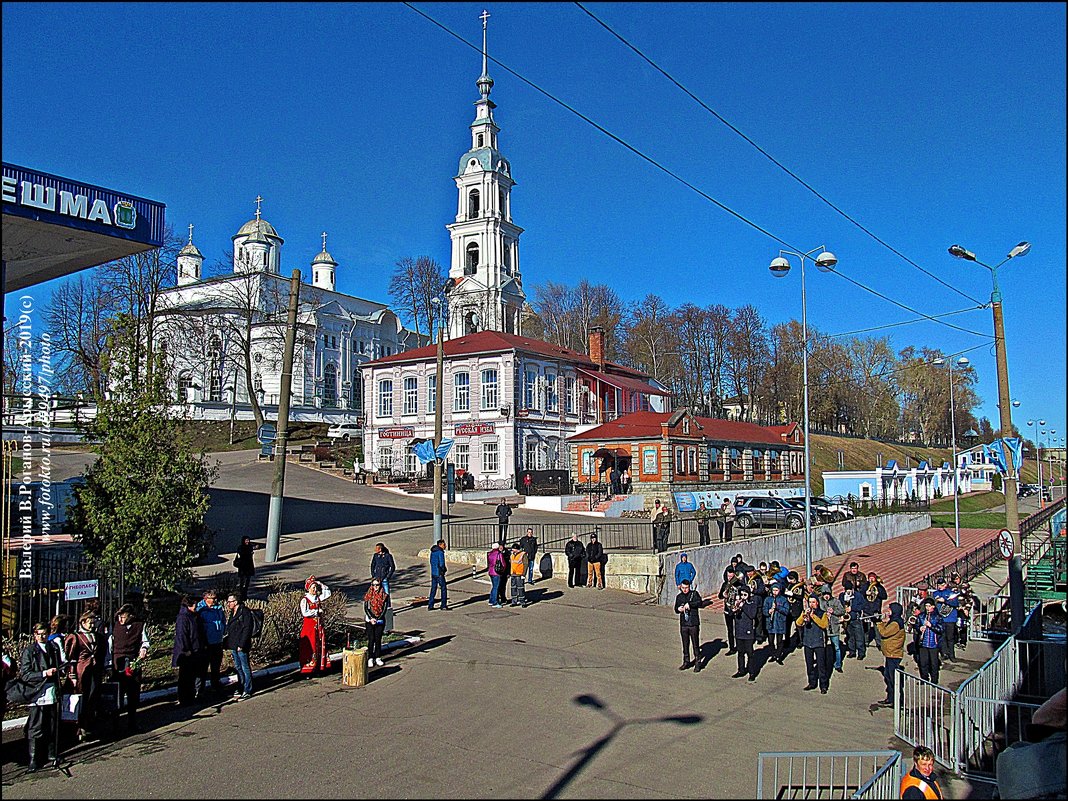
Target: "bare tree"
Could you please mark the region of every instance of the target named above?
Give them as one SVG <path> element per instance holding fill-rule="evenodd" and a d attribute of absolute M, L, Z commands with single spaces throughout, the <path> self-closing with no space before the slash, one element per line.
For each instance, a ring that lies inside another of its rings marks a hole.
<path fill-rule="evenodd" d="M 111 287 L 99 278 L 97 271 L 70 276 L 55 289 L 44 315 L 44 320 L 50 335 L 54 351 L 68 357 L 67 367 L 73 391 L 84 391 L 97 398 L 102 397 L 107 383 L 105 372 L 105 349 L 116 311 Z"/>
<path fill-rule="evenodd" d="M 414 259 L 405 257 L 396 262 L 395 268 L 390 280 L 388 290 L 391 298 L 406 320 L 413 324 L 417 338 L 424 329 L 432 338 L 436 327 L 437 306 L 431 300 L 435 298 L 441 298 L 446 276 L 444 269 L 437 261 L 428 256 L 421 256 Z"/>
<path fill-rule="evenodd" d="M 742 414 L 743 420 L 752 421 L 756 394 L 768 361 L 768 336 L 765 322 L 753 305 L 746 305 L 735 310 L 732 319 L 732 327 L 727 346 L 726 372 L 732 390 L 744 407 Z"/>
<path fill-rule="evenodd" d="M 663 299 L 650 293 L 642 301 L 631 306 L 625 328 L 623 347 L 628 363 L 641 369 L 654 378 L 674 388 L 678 383 L 678 352 L 681 346 L 678 337 L 672 326 L 671 311 Z"/>

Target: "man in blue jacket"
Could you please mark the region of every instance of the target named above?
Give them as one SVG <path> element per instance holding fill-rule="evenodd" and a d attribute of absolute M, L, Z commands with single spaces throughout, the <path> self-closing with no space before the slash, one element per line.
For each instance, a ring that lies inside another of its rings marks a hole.
<path fill-rule="evenodd" d="M 223 653 L 223 641 L 226 625 L 225 618 L 226 614 L 222 604 L 218 602 L 217 591 L 212 588 L 203 593 L 203 599 L 196 605 L 196 611 L 203 624 L 205 637 L 204 658 L 202 662 L 198 696 L 206 695 L 208 675 L 210 670 L 212 690 L 220 694 L 223 689 L 220 679 L 220 672 Z"/>
<path fill-rule="evenodd" d="M 956 632 L 958 620 L 958 609 L 960 602 L 960 596 L 957 590 L 949 586 L 945 576 L 940 576 L 936 582 L 936 589 L 931 595 L 936 601 L 936 607 L 942 619 L 944 631 L 940 644 L 940 654 L 943 660 L 955 661 L 955 652 Z"/>
<path fill-rule="evenodd" d="M 696 590 L 696 584 L 695 580 L 696 574 L 696 569 L 693 564 L 688 561 L 688 554 L 684 552 L 680 554 L 680 562 L 675 566 L 674 577 L 677 588 L 681 588 L 682 583 L 687 582 Z"/>
<path fill-rule="evenodd" d="M 446 570 L 445 554 L 446 544 L 444 539 L 440 539 L 430 550 L 431 587 L 428 600 L 428 610 L 433 610 L 438 587 L 441 591 L 441 597 L 440 610 L 448 610 L 447 601 L 447 587 L 445 578 Z"/>

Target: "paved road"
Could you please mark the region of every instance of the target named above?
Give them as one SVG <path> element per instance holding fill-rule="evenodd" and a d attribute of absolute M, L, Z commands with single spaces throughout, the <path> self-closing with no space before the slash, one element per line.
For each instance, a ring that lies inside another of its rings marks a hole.
<path fill-rule="evenodd" d="M 459 571 L 450 586 L 454 610 L 445 613 L 418 608 L 397 613 L 397 628 L 423 635 L 425 643 L 390 658 L 365 688 L 343 690 L 338 677 L 281 682 L 243 703 L 207 708 L 189 718 L 167 703 L 146 710 L 147 733 L 74 753 L 70 773 L 23 774 L 21 742 L 3 748 L 4 798 L 222 797 L 699 797 L 742 798 L 754 795 L 757 755 L 760 751 L 884 749 L 892 743 L 892 712 L 870 706 L 884 693 L 874 654 L 865 663 L 847 662 L 844 675 L 834 674 L 829 695 L 802 692 L 805 676 L 801 653 L 794 653 L 783 666 L 764 665 L 755 684 L 733 679 L 735 658 L 726 656 L 721 616 L 706 614 L 702 631 L 707 668 L 700 674 L 675 670 L 682 659 L 675 615 L 621 591 L 569 590 L 560 579 L 541 582 L 530 592 L 535 603 L 526 610 L 490 609 L 484 601 L 488 586 Z M 374 541 L 388 541 L 399 562 L 398 597 L 425 590 L 425 567 L 413 554 L 429 540 L 429 502 L 397 496 L 290 465 L 281 562 L 261 572 L 298 580 L 313 571 L 344 588 L 362 586 Z M 226 454 L 211 520 L 221 531 L 223 553 L 243 529 L 259 533 L 271 477 L 269 466 L 248 461 L 248 454 Z M 955 684 L 990 653 L 988 646 L 973 643 L 964 661 L 946 673 Z M 230 569 L 223 555 L 201 570 Z M 486 514 L 477 506 L 464 513 Z"/>

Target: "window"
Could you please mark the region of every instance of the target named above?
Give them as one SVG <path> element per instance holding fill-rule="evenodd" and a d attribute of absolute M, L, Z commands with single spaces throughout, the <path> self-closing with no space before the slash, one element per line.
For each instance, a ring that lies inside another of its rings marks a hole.
<path fill-rule="evenodd" d="M 546 411 L 554 412 L 558 410 L 557 383 L 557 376 L 551 373 L 547 373 L 545 378 L 546 382 Z"/>
<path fill-rule="evenodd" d="M 478 218 L 480 211 L 480 193 L 478 189 L 471 189 L 468 195 L 468 218 Z"/>
<path fill-rule="evenodd" d="M 481 390 L 481 409 L 486 410 L 490 410 L 498 408 L 499 404 L 498 379 L 498 371 L 495 369 L 486 369 L 481 372 L 480 380 Z"/>
<path fill-rule="evenodd" d="M 210 372 L 210 389 L 209 402 L 222 402 L 222 374 L 221 370 L 213 366 Z"/>
<path fill-rule="evenodd" d="M 480 148 L 484 146 L 484 134 L 478 133 L 476 139 L 476 145 Z"/>
<path fill-rule="evenodd" d="M 720 454 L 720 449 L 713 447 L 708 448 L 709 472 L 719 472 L 720 468 L 719 462 Z"/>
<path fill-rule="evenodd" d="M 393 384 L 392 380 L 381 380 L 379 383 L 378 416 L 383 417 L 392 417 L 393 413 Z"/>
<path fill-rule="evenodd" d="M 675 447 L 675 471 L 676 475 L 683 474 L 685 471 L 685 453 L 683 447 Z"/>
<path fill-rule="evenodd" d="M 408 446 L 405 451 L 405 472 L 410 475 L 415 474 L 418 470 L 418 458 L 414 451 L 414 447 Z"/>
<path fill-rule="evenodd" d="M 378 468 L 380 470 L 392 470 L 392 446 L 383 445 L 379 447 Z"/>
<path fill-rule="evenodd" d="M 189 371 L 184 371 L 179 375 L 178 382 L 178 388 L 177 399 L 179 403 L 186 403 L 191 401 L 191 392 L 193 385 L 192 377 Z"/>
<path fill-rule="evenodd" d="M 455 447 L 455 461 L 457 469 L 469 471 L 470 455 L 470 443 L 457 443 Z"/>
<path fill-rule="evenodd" d="M 508 220 L 507 199 L 507 193 L 502 186 L 499 190 L 499 210 L 502 217 Z"/>
<path fill-rule="evenodd" d="M 525 390 L 524 399 L 525 407 L 529 409 L 539 409 L 537 401 L 537 374 L 536 370 L 527 370 L 525 374 Z"/>
<path fill-rule="evenodd" d="M 454 411 L 460 412 L 469 411 L 470 407 L 470 377 L 468 372 L 459 372 L 454 375 Z"/>
<path fill-rule="evenodd" d="M 437 376 L 436 375 L 427 376 L 428 390 L 428 413 L 432 412 L 436 414 L 436 404 L 437 400 L 436 383 Z"/>
<path fill-rule="evenodd" d="M 213 335 L 210 340 L 209 345 L 209 357 L 218 359 L 221 355 L 221 338 L 217 335 Z"/>
<path fill-rule="evenodd" d="M 571 376 L 567 376 L 565 386 L 566 386 L 565 395 L 565 412 L 568 414 L 573 414 L 575 410 L 575 378 Z"/>
<path fill-rule="evenodd" d="M 418 408 L 418 379 L 415 377 L 406 377 L 404 380 L 404 397 L 403 414 L 408 415 L 413 415 L 417 414 Z"/>
<path fill-rule="evenodd" d="M 690 447 L 687 449 L 688 469 L 688 473 L 695 476 L 698 472 L 697 465 L 697 453 L 695 447 Z"/>
<path fill-rule="evenodd" d="M 498 444 L 495 440 L 491 442 L 483 442 L 482 453 L 482 468 L 484 473 L 497 473 L 499 470 L 499 461 Z"/>
<path fill-rule="evenodd" d="M 551 469 L 560 469 L 561 453 L 561 439 L 552 437 L 547 440 L 546 468 Z"/>
<path fill-rule="evenodd" d="M 684 434 L 689 436 L 690 432 L 690 423 L 689 418 L 684 418 L 682 428 Z"/>
<path fill-rule="evenodd" d="M 477 271 L 479 263 L 479 245 L 473 242 L 467 245 L 466 252 L 466 258 L 464 271 L 465 275 L 474 275 Z"/>
<path fill-rule="evenodd" d="M 337 405 L 337 370 L 334 364 L 329 362 L 324 366 L 323 377 L 323 407 L 333 407 Z"/>
<path fill-rule="evenodd" d="M 535 439 L 530 439 L 525 442 L 524 465 L 525 469 L 530 470 L 535 470 L 539 469 L 538 460 L 538 443 Z"/>
<path fill-rule="evenodd" d="M 506 275 L 511 275 L 512 269 L 512 241 L 506 238 L 503 242 L 503 267 Z"/>

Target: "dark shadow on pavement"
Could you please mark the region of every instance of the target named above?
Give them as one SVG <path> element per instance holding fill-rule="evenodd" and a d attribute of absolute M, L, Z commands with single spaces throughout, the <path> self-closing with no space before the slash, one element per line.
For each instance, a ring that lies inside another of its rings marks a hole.
<path fill-rule="evenodd" d="M 535 604 L 543 601 L 547 601 L 562 597 L 564 593 L 559 590 L 551 590 L 543 588 L 541 589 L 527 589 L 525 593 L 528 604 Z"/>
<path fill-rule="evenodd" d="M 447 635 L 423 641 L 407 647 L 392 649 L 386 653 L 387 665 L 391 659 L 410 656 L 437 648 L 446 645 L 454 639 L 456 635 Z"/>

